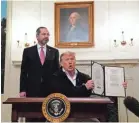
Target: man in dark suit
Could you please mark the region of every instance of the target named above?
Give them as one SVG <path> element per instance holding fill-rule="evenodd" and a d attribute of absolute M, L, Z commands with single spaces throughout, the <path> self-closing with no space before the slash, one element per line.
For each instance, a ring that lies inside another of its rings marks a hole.
<path fill-rule="evenodd" d="M 91 94 L 91 92 L 95 85 L 94 84 L 94 83 L 89 76 L 83 73 L 82 73 L 75 68 L 76 59 L 75 58 L 75 54 L 72 52 L 64 52 L 60 57 L 60 59 L 61 69 L 53 75 L 51 82 L 51 87 L 52 89 L 51 93 L 61 93 L 68 97 L 89 97 Z M 115 106 L 115 104 L 108 104 L 108 113 L 107 120 L 112 122 L 112 121 L 116 122 L 117 121 L 117 117 L 118 115 L 117 110 Z M 123 82 L 123 87 L 125 88 L 127 87 L 127 83 L 125 82 Z M 113 119 L 110 117 L 114 117 Z M 94 120 L 92 121 L 96 121 L 98 120 Z"/>
<path fill-rule="evenodd" d="M 24 49 L 22 62 L 21 66 L 20 85 L 20 97 L 45 97 L 50 94 L 50 87 L 49 89 L 50 81 L 51 77 L 53 73 L 59 69 L 59 54 L 58 50 L 47 45 L 47 43 L 49 40 L 49 32 L 47 28 L 45 27 L 39 27 L 36 31 L 36 37 L 38 41 L 38 44 L 34 46 Z"/>
<path fill-rule="evenodd" d="M 94 83 L 89 76 L 83 73 L 82 73 L 76 69 L 75 70 L 75 65 L 76 61 L 75 58 L 75 54 L 72 52 L 64 52 L 60 57 L 60 59 L 61 69 L 54 74 L 52 78 L 51 84 L 52 90 L 51 92 L 54 93 L 61 93 L 68 97 L 87 97 L 91 95 L 91 92 L 94 87 Z M 94 118 L 90 119 L 86 119 L 93 122 L 98 122 L 98 119 Z M 78 122 L 81 120 L 74 118 L 76 119 L 72 119 L 72 122 Z M 85 119 L 82 119 L 83 122 Z"/>
<path fill-rule="evenodd" d="M 52 78 L 51 85 L 52 89 L 52 93 L 58 92 L 63 94 L 67 96 L 68 97 L 85 97 L 90 96 L 91 92 L 91 91 L 94 87 L 94 83 L 89 76 L 83 73 L 82 73 L 76 69 L 75 70 L 75 65 L 76 61 L 75 58 L 75 54 L 72 52 L 64 52 L 60 57 L 60 62 L 61 66 L 62 66 L 60 70 L 55 73 Z"/>

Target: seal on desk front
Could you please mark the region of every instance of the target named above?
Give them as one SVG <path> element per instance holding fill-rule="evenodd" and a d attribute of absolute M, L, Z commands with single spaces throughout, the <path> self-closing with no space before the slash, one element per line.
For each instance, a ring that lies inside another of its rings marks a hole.
<path fill-rule="evenodd" d="M 65 120 L 67 120 L 65 119 L 69 116 L 70 112 L 70 103 L 68 99 L 65 95 L 58 93 L 55 93 L 48 95 L 45 99 L 42 104 L 42 112 L 44 116 L 48 121 L 53 122 L 61 122 Z"/>

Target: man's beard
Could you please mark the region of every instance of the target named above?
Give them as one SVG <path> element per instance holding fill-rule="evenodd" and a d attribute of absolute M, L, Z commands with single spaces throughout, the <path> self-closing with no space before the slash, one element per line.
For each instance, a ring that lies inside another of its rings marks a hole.
<path fill-rule="evenodd" d="M 48 43 L 49 39 L 45 40 L 43 40 L 42 43 L 44 45 Z"/>

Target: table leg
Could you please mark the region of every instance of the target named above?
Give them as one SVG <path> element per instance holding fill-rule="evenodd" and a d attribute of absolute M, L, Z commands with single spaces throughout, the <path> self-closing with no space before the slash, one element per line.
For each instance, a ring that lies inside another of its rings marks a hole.
<path fill-rule="evenodd" d="M 12 107 L 12 117 L 11 118 L 12 122 L 18 122 L 18 116 L 17 111 L 14 105 Z"/>

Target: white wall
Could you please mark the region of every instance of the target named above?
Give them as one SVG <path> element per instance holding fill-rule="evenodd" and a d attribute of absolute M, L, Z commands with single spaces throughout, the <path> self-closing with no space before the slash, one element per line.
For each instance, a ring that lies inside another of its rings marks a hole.
<path fill-rule="evenodd" d="M 109 59 L 116 59 L 115 61 L 111 61 L 116 65 L 117 59 L 139 59 L 138 49 L 139 47 L 139 35 L 137 35 L 137 30 L 139 33 L 139 24 L 138 26 L 139 18 L 139 1 L 133 2 L 127 2 L 129 1 L 124 2 L 116 1 L 118 2 L 106 1 L 96 1 L 95 4 L 95 42 L 96 46 L 93 48 L 68 49 L 77 52 L 77 59 L 88 59 L 103 60 L 103 62 L 110 62 Z M 49 2 L 45 1 L 34 1 L 30 2 L 26 1 L 18 2 L 20 1 L 8 1 L 8 20 L 6 48 L 6 63 L 4 95 L 2 97 L 2 101 L 5 101 L 9 97 L 14 97 L 18 96 L 19 88 L 19 84 L 20 66 L 14 66 L 12 61 L 21 61 L 23 47 L 17 49 L 17 40 L 24 42 L 24 34 L 28 32 L 28 37 L 29 41 L 33 41 L 37 39 L 35 39 L 35 31 L 38 26 L 47 26 L 51 34 L 49 45 L 54 46 L 54 2 L 50 1 Z M 139 73 L 139 64 L 131 68 L 130 61 L 126 68 L 126 73 L 129 83 L 129 87 L 128 94 L 133 95 L 139 99 L 139 95 L 137 91 L 139 84 L 138 85 L 139 78 L 137 73 Z M 135 38 L 135 47 L 131 48 L 126 47 L 127 49 L 119 47 L 117 48 L 113 47 L 113 40 L 115 37 L 118 39 L 122 29 L 120 28 L 124 28 L 125 32 L 128 33 L 127 38 L 131 37 Z M 11 121 L 11 105 L 2 105 L 2 121 Z M 122 104 L 122 99 L 119 100 L 120 121 L 126 121 L 125 116 L 124 107 Z M 134 115 L 130 115 L 130 121 L 137 121 Z M 67 49 L 59 49 L 61 53 Z M 124 24 L 124 21 L 129 22 Z M 139 61 L 135 61 L 136 64 Z M 129 12 L 127 15 L 127 10 Z M 127 60 L 123 62 L 128 62 Z M 122 22 L 118 20 L 122 20 Z M 122 26 L 119 25 L 122 24 Z"/>
<path fill-rule="evenodd" d="M 94 6 L 94 37 L 95 47 L 89 48 L 76 48 L 72 48 L 67 50 L 72 50 L 77 53 L 77 59 L 92 59 L 96 60 L 121 59 L 139 59 L 139 54 L 135 53 L 138 51 L 139 47 L 139 34 L 138 36 L 139 28 L 139 23 L 138 25 L 139 19 L 139 1 L 133 1 L 135 2 L 127 1 L 119 1 L 115 2 L 111 1 L 95 1 Z M 37 27 L 41 26 L 45 26 L 49 29 L 51 36 L 50 35 L 50 40 L 48 44 L 52 46 L 55 46 L 54 25 L 54 5 L 55 1 L 26 1 L 18 2 L 20 1 L 15 1 L 13 2 L 12 3 L 12 30 L 13 34 L 12 35 L 12 61 L 16 62 L 17 61 L 21 61 L 22 57 L 22 53 L 24 46 L 23 46 L 25 42 L 25 33 L 29 34 L 28 35 L 28 41 L 33 44 L 34 40 L 36 41 L 35 36 L 35 32 Z M 125 40 L 127 41 L 127 45 L 123 46 L 119 43 L 122 39 L 121 32 L 124 31 L 125 33 Z M 22 47 L 18 48 L 17 47 L 17 40 L 20 40 Z M 116 39 L 119 46 L 118 47 L 114 47 L 114 39 Z M 130 40 L 131 38 L 135 39 L 133 41 L 134 45 L 130 47 Z M 62 52 L 68 49 L 67 48 L 59 48 L 60 52 Z M 85 54 L 87 53 L 88 55 Z"/>

